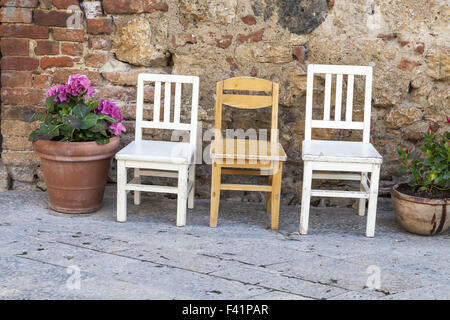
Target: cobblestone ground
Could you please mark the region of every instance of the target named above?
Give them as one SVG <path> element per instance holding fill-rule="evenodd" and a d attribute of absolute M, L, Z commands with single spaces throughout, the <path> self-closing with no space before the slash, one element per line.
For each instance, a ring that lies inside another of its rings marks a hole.
<path fill-rule="evenodd" d="M 48 208 L 47 193 L 11 191 L 0 193 L 0 299 L 412 299 L 450 299 L 450 235 L 449 231 L 434 237 L 424 237 L 405 233 L 396 222 L 389 199 L 380 199 L 375 239 L 364 237 L 365 219 L 358 216 L 355 210 L 348 208 L 313 208 L 310 221 L 310 235 L 300 236 L 297 232 L 300 208 L 296 206 L 281 207 L 279 232 L 268 230 L 268 218 L 263 204 L 221 201 L 218 228 L 209 228 L 209 202 L 204 200 L 196 201 L 196 208 L 188 211 L 187 226 L 180 228 L 175 227 L 176 211 L 176 200 L 144 195 L 141 207 L 133 205 L 131 195 L 128 196 L 129 218 L 126 223 L 115 222 L 115 188 L 108 185 L 103 208 L 96 213 L 84 215 L 71 215 L 56 213 Z"/>

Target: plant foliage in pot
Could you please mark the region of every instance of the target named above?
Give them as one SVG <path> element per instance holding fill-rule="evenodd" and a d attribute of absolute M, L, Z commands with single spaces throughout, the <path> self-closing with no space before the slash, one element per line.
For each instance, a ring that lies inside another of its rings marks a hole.
<path fill-rule="evenodd" d="M 119 135 L 127 130 L 122 123 L 122 116 L 120 110 L 113 102 L 108 100 L 95 101 L 91 98 L 95 92 L 87 76 L 77 74 L 70 76 L 66 84 L 52 87 L 46 94 L 46 114 L 34 113 L 27 117 L 27 121 L 41 121 L 40 126 L 30 134 L 29 140 L 33 142 L 33 148 L 35 153 L 40 156 L 51 208 L 56 211 L 66 213 L 86 213 L 93 212 L 101 208 L 106 181 L 111 159 L 116 152 L 120 142 Z"/>
<path fill-rule="evenodd" d="M 413 148 L 406 149 L 401 147 L 397 147 L 397 151 L 400 156 L 403 166 L 401 170 L 406 171 L 410 174 L 411 178 L 410 182 L 406 184 L 398 184 L 393 187 L 391 193 L 394 210 L 398 221 L 403 228 L 412 233 L 423 235 L 434 235 L 443 232 L 450 227 L 450 133 L 448 129 L 450 125 L 450 117 L 446 116 L 446 129 L 443 134 L 438 134 L 430 124 L 428 130 L 424 135 L 424 141 L 420 148 L 421 153 Z"/>

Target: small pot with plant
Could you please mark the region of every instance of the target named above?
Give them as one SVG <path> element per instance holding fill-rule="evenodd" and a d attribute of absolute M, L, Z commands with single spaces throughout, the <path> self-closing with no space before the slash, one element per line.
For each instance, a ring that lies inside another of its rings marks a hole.
<path fill-rule="evenodd" d="M 40 156 L 51 208 L 58 212 L 71 213 L 87 213 L 95 211 L 102 207 L 103 196 L 111 159 L 116 152 L 120 142 L 119 135 L 126 130 L 122 123 L 122 116 L 120 110 L 113 102 L 108 100 L 95 101 L 91 98 L 95 92 L 87 76 L 77 74 L 70 76 L 66 84 L 54 86 L 46 94 L 46 114 L 35 113 L 28 117 L 28 121 L 41 120 L 40 126 L 30 134 L 29 140 L 33 142 L 33 148 L 35 153 Z"/>
<path fill-rule="evenodd" d="M 403 228 L 412 233 L 423 235 L 434 235 L 443 232 L 450 227 L 450 133 L 448 129 L 450 125 L 450 117 L 447 115 L 447 128 L 443 134 L 438 134 L 430 124 L 428 131 L 424 135 L 424 140 L 419 151 L 414 151 L 414 148 L 406 149 L 401 147 L 397 147 L 397 151 L 400 156 L 403 166 L 400 170 L 407 171 L 411 177 L 410 183 L 398 184 L 394 186 L 391 193 L 394 210 L 398 221 Z"/>

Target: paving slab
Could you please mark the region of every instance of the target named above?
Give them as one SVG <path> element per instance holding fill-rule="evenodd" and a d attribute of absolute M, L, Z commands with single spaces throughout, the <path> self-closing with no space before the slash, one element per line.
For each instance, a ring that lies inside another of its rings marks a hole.
<path fill-rule="evenodd" d="M 176 227 L 176 199 L 144 193 L 140 207 L 133 204 L 132 195 L 128 194 L 128 221 L 120 224 L 115 219 L 116 209 L 115 186 L 107 186 L 102 209 L 92 214 L 61 214 L 50 209 L 46 193 L 38 191 L 8 191 L 0 193 L 0 299 L 297 299 L 449 299 L 450 277 L 450 232 L 428 238 L 404 232 L 396 222 L 389 199 L 380 197 L 375 238 L 365 238 L 365 217 L 359 217 L 352 208 L 311 208 L 310 235 L 300 236 L 298 232 L 300 206 L 282 206 L 280 210 L 280 227 L 278 231 L 270 230 L 269 217 L 265 210 L 265 204 L 221 201 L 217 228 L 209 228 L 209 200 L 196 200 L 194 210 L 188 210 L 186 227 Z M 80 289 L 70 287 L 77 269 L 80 273 Z M 372 276 L 378 276 L 379 282 L 371 286 Z"/>

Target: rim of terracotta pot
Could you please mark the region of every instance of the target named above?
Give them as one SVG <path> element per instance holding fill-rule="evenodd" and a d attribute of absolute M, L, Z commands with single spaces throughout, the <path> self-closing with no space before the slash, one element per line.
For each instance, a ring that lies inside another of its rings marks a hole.
<path fill-rule="evenodd" d="M 93 161 L 111 157 L 115 154 L 120 142 L 120 136 L 115 136 L 110 138 L 110 142 L 106 144 L 99 144 L 95 141 L 81 142 L 66 142 L 46 140 L 37 140 L 32 143 L 34 152 L 39 156 L 44 159 L 58 161 L 66 161 L 70 162 L 77 161 Z"/>
<path fill-rule="evenodd" d="M 408 185 L 405 183 L 401 184 L 398 184 L 394 185 L 391 191 L 391 196 L 394 196 L 400 199 L 406 200 L 411 202 L 423 204 L 438 205 L 450 204 L 450 199 L 434 199 L 419 197 L 409 195 L 399 192 L 401 191 L 396 190 L 401 186 Z"/>

